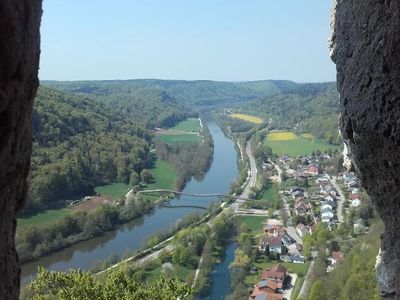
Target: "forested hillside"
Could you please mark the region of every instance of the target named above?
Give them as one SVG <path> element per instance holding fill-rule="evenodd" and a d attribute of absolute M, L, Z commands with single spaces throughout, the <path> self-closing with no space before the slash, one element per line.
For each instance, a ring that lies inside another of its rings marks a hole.
<path fill-rule="evenodd" d="M 132 172 L 139 172 L 145 167 L 148 157 L 150 137 L 149 132 L 132 120 L 122 114 L 90 99 L 80 96 L 66 94 L 43 87 L 41 87 L 36 98 L 33 115 L 33 128 L 34 140 L 31 171 L 29 178 L 30 185 L 27 211 L 46 208 L 54 200 L 63 199 L 74 196 L 92 193 L 95 184 L 118 181 L 128 183 L 130 176 Z"/>
<path fill-rule="evenodd" d="M 137 98 L 136 96 L 144 92 L 149 93 L 163 92 L 174 98 L 180 107 L 200 108 L 213 107 L 224 107 L 241 104 L 249 101 L 267 96 L 289 91 L 297 88 L 300 84 L 289 81 L 281 81 L 269 80 L 246 82 L 224 82 L 201 80 L 193 81 L 175 80 L 139 79 L 138 80 L 108 81 L 77 81 L 71 82 L 45 81 L 41 84 L 72 93 L 77 93 L 95 95 L 107 101 L 119 96 L 131 98 Z"/>
<path fill-rule="evenodd" d="M 285 129 L 296 129 L 302 132 L 311 132 L 315 137 L 325 139 L 329 142 L 335 144 L 341 141 L 338 130 L 339 104 L 339 98 L 336 89 L 336 84 L 332 83 L 305 84 L 289 85 L 283 82 L 280 87 L 284 92 L 259 99 L 248 103 L 242 106 L 241 110 L 252 114 L 260 116 L 265 120 L 269 121 L 272 128 Z"/>

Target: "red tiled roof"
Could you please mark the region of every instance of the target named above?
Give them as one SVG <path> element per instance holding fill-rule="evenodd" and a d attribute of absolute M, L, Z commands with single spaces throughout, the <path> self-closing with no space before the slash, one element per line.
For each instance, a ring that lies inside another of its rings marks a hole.
<path fill-rule="evenodd" d="M 360 194 L 356 193 L 355 194 L 351 193 L 349 193 L 349 197 L 351 200 L 360 199 L 361 199 L 361 198 Z"/>
<path fill-rule="evenodd" d="M 265 292 L 262 292 L 258 294 L 257 300 L 280 300 L 284 299 L 282 294 L 277 294 Z M 253 297 L 254 298 L 257 296 Z"/>
<path fill-rule="evenodd" d="M 338 251 L 332 251 L 332 258 L 337 262 L 335 263 L 339 263 L 339 262 L 344 259 L 344 254 L 342 252 Z"/>
<path fill-rule="evenodd" d="M 275 265 L 271 268 L 271 269 L 263 271 L 261 275 L 261 279 L 263 280 L 270 279 L 279 280 L 281 283 L 281 287 L 282 285 L 287 272 L 286 268 L 279 264 Z"/>

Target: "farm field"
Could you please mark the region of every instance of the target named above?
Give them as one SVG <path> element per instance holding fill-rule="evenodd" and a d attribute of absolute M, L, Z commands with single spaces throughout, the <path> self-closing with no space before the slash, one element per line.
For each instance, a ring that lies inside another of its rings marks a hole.
<path fill-rule="evenodd" d="M 196 134 L 162 134 L 158 136 L 157 135 L 157 139 L 166 143 L 196 143 L 200 141 L 200 137 Z"/>
<path fill-rule="evenodd" d="M 238 119 L 249 122 L 255 124 L 259 124 L 263 123 L 263 120 L 261 118 L 254 116 L 245 114 L 235 113 L 233 114 L 231 114 L 230 117 L 237 119 Z"/>
<path fill-rule="evenodd" d="M 74 212 L 67 208 L 61 208 L 59 209 L 54 209 L 46 210 L 44 211 L 31 216 L 27 217 L 18 218 L 17 221 L 18 228 L 23 228 L 27 226 L 38 225 L 45 222 L 49 222 L 53 221 L 58 220 L 73 213 Z"/>
<path fill-rule="evenodd" d="M 180 122 L 175 126 L 163 131 L 158 132 L 157 139 L 166 143 L 198 143 L 201 138 L 199 134 L 202 128 L 199 119 L 195 118 L 189 118 Z"/>
<path fill-rule="evenodd" d="M 269 134 L 265 140 L 265 144 L 270 147 L 275 154 L 282 155 L 284 154 L 293 156 L 302 155 L 310 155 L 314 151 L 318 150 L 322 152 L 327 151 L 330 149 L 333 151 L 341 147 L 337 145 L 332 145 L 325 142 L 326 141 L 312 139 L 310 134 L 298 136 L 291 132 L 275 132 Z"/>
<path fill-rule="evenodd" d="M 170 128 L 169 130 L 183 131 L 190 132 L 198 132 L 202 129 L 198 118 L 189 118 L 185 120 L 180 122 L 176 125 L 175 126 Z"/>

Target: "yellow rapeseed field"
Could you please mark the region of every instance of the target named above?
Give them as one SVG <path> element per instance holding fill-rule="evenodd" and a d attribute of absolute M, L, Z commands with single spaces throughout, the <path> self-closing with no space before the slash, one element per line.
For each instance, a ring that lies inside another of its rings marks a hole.
<path fill-rule="evenodd" d="M 230 117 L 239 119 L 256 124 L 260 124 L 264 121 L 261 118 L 249 115 L 244 114 L 234 113 L 235 114 L 231 114 Z"/>
<path fill-rule="evenodd" d="M 298 139 L 297 135 L 295 133 L 291 132 L 275 132 L 268 134 L 268 138 L 267 136 L 268 141 L 278 141 L 293 140 Z"/>

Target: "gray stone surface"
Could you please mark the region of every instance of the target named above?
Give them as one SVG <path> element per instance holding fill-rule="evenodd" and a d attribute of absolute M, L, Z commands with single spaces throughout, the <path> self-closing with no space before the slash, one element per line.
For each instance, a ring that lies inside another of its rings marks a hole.
<path fill-rule="evenodd" d="M 382 237 L 381 251 L 381 260 L 377 266 L 378 284 L 384 299 L 399 299 L 400 267 L 399 263 L 400 255 L 400 117 L 400 0 L 338 0 L 334 9 L 334 18 L 332 22 L 333 31 L 330 43 L 332 60 L 336 63 L 338 87 L 340 95 L 341 116 L 340 123 L 342 135 L 348 147 L 351 160 L 385 225 L 385 232 Z"/>
<path fill-rule="evenodd" d="M 23 205 L 26 197 L 27 185 L 26 180 L 29 170 L 32 142 L 31 123 L 31 113 L 34 98 L 38 84 L 37 74 L 39 65 L 40 43 L 39 29 L 41 14 L 41 0 L 0 0 L 0 7 L 0 299 L 18 299 L 20 275 L 20 270 L 14 242 L 16 223 L 15 214 Z"/>

